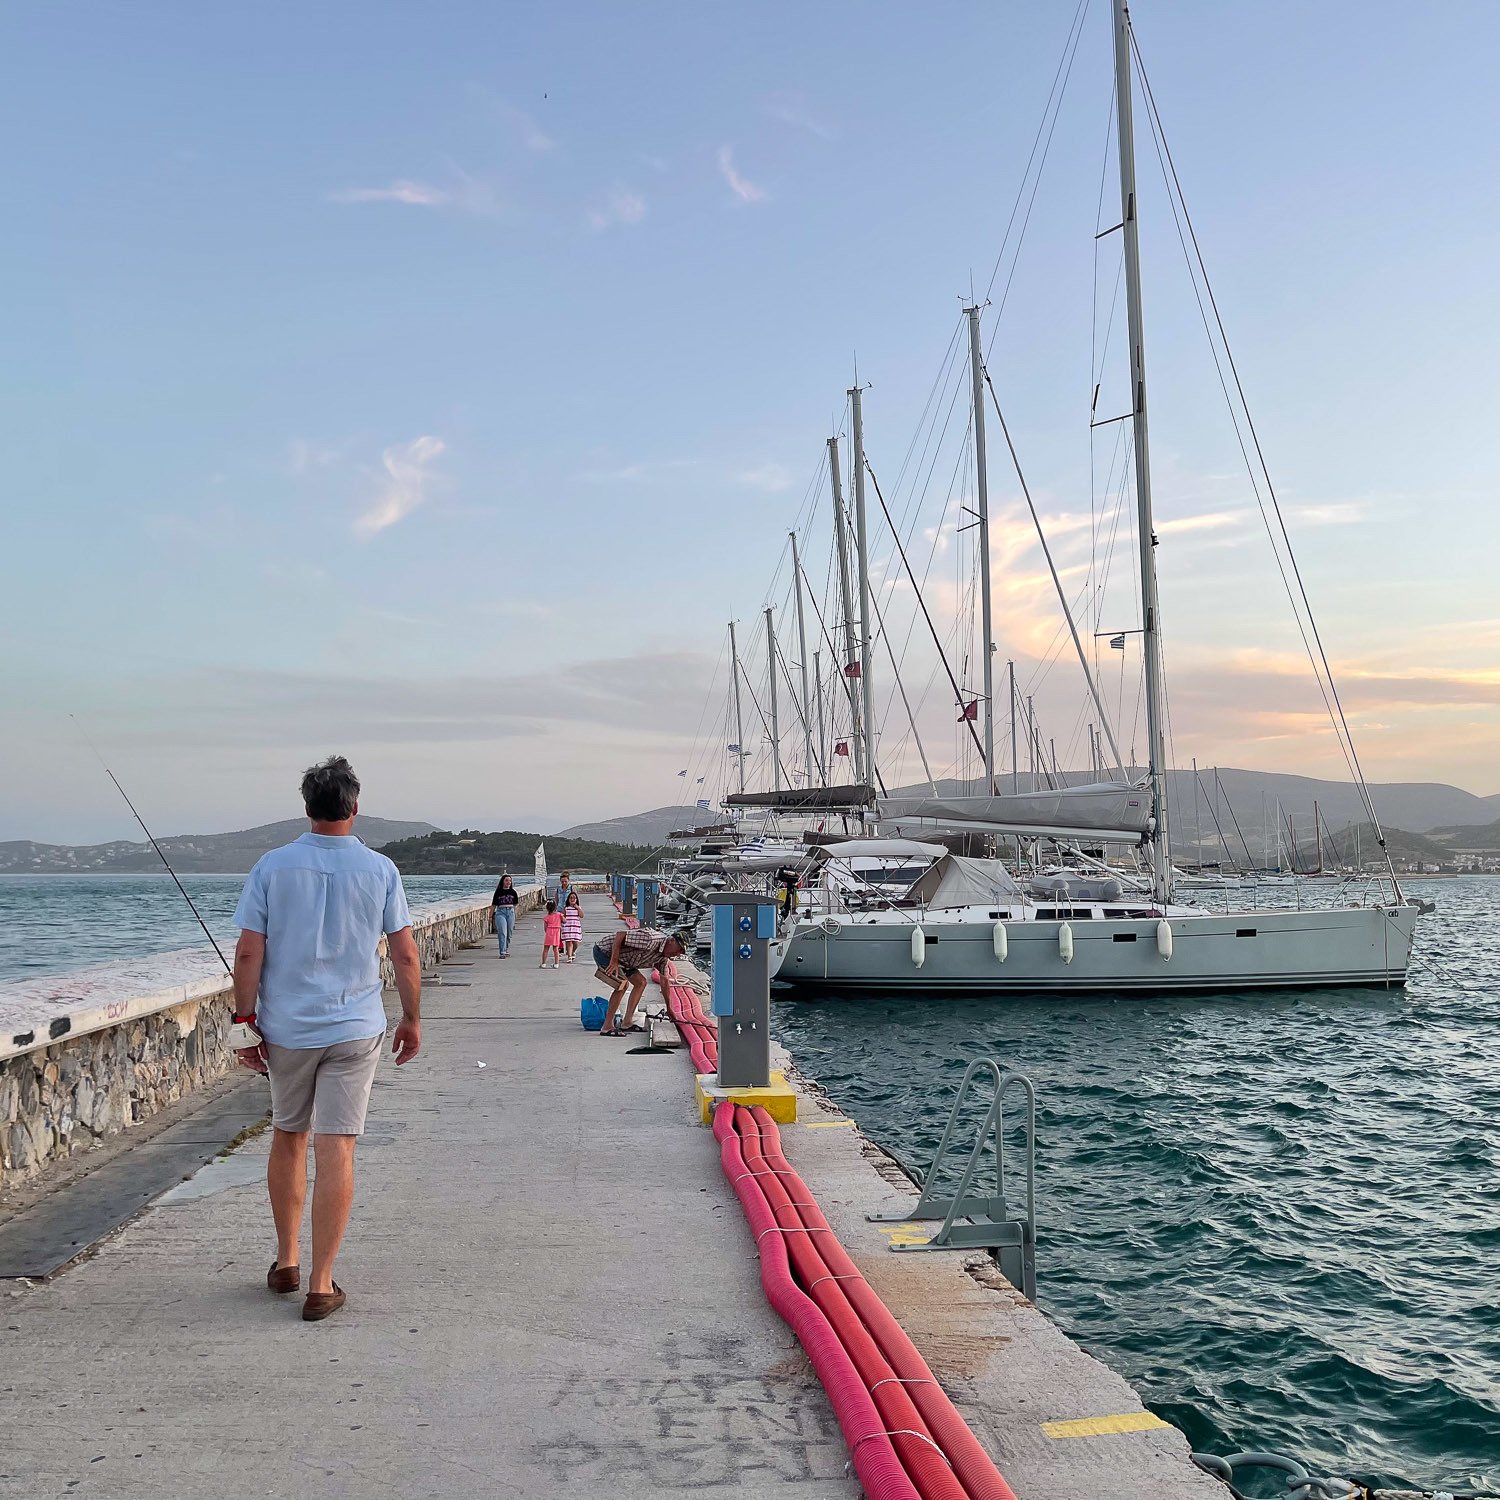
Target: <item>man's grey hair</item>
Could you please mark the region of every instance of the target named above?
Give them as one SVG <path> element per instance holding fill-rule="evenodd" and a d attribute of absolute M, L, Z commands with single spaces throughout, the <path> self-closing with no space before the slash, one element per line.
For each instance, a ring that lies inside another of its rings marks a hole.
<path fill-rule="evenodd" d="M 309 768 L 302 778 L 301 793 L 308 817 L 314 821 L 340 822 L 354 816 L 361 785 L 350 763 L 343 756 L 331 756 L 326 760 Z"/>

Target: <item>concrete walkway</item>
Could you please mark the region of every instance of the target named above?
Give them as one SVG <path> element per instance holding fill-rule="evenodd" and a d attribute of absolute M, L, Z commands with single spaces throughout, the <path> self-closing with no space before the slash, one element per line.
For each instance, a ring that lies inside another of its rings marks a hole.
<path fill-rule="evenodd" d="M 302 1324 L 299 1298 L 272 1298 L 263 1281 L 275 1253 L 263 1187 L 264 1137 L 201 1175 L 51 1284 L 0 1299 L 5 1355 L 0 1373 L 0 1494 L 19 1496 L 605 1496 L 856 1496 L 826 1401 L 794 1339 L 765 1304 L 742 1218 L 695 1111 L 685 1053 L 627 1055 L 632 1043 L 582 1032 L 577 1000 L 597 990 L 590 962 L 539 972 L 540 921 L 522 918 L 511 958 L 501 963 L 493 946 L 468 950 L 425 992 L 423 1054 L 404 1069 L 382 1068 L 359 1155 L 356 1210 L 337 1273 L 350 1302 L 325 1324 Z M 586 898 L 586 940 L 617 926 L 606 897 Z"/>
<path fill-rule="evenodd" d="M 274 1248 L 263 1184 L 265 1137 L 201 1172 L 51 1283 L 0 1293 L 0 1495 L 24 1497 L 595 1497 L 857 1497 L 843 1441 L 806 1358 L 762 1297 L 752 1240 L 695 1110 L 686 1053 L 630 1054 L 634 1042 L 581 1031 L 577 1000 L 596 991 L 590 963 L 539 973 L 540 920 L 526 917 L 507 961 L 490 945 L 462 952 L 424 996 L 423 1055 L 404 1070 L 382 1069 L 359 1154 L 356 1210 L 337 1273 L 350 1303 L 325 1324 L 302 1324 L 299 1298 L 274 1299 L 263 1286 Z M 893 1256 L 864 1212 L 901 1203 L 909 1188 L 831 1106 L 804 1092 L 803 1122 L 786 1133 L 787 1148 L 838 1231 L 1025 1500 L 1190 1496 L 1215 1500 L 1226 1492 L 1188 1465 L 1182 1435 L 1144 1415 L 1134 1394 L 971 1256 Z M 617 926 L 606 897 L 585 900 L 587 940 Z"/>

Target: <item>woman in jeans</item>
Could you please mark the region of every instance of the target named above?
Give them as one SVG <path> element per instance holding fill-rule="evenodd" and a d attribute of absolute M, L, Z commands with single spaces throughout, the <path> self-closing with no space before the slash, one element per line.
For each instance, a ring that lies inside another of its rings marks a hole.
<path fill-rule="evenodd" d="M 518 901 L 511 874 L 503 874 L 492 899 L 494 911 L 494 925 L 501 959 L 508 957 Z"/>

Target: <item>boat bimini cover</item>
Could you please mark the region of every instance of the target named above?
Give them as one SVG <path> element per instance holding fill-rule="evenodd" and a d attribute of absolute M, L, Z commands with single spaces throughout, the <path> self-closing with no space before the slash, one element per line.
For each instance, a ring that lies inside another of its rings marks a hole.
<path fill-rule="evenodd" d="M 991 827 L 1002 826 L 1013 831 L 1072 836 L 1111 835 L 1135 839 L 1151 831 L 1153 821 L 1149 788 L 1113 782 L 1044 791 L 936 798 L 917 796 L 883 798 L 879 804 L 882 823 L 916 819 L 952 825 L 981 824 Z"/>
<path fill-rule="evenodd" d="M 946 853 L 914 883 L 908 894 L 930 909 L 946 909 L 1024 900 L 1021 889 L 1001 861 L 973 858 Z"/>
<path fill-rule="evenodd" d="M 813 846 L 810 852 L 818 856 L 833 859 L 868 857 L 884 860 L 897 859 L 914 859 L 935 860 L 947 851 L 944 845 L 897 838 L 866 838 L 846 840 Z"/>

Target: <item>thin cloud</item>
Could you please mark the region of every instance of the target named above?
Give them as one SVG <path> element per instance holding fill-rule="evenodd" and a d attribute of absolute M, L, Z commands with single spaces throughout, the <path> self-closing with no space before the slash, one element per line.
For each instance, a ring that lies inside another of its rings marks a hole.
<path fill-rule="evenodd" d="M 720 172 L 730 189 L 741 202 L 754 203 L 765 201 L 768 195 L 763 188 L 746 178 L 739 172 L 734 163 L 732 147 L 727 144 L 720 147 L 717 153 L 717 161 Z"/>
<path fill-rule="evenodd" d="M 765 114 L 778 122 L 807 133 L 822 141 L 831 142 L 837 138 L 838 130 L 811 114 L 798 102 L 786 100 L 773 100 L 765 106 Z"/>
<path fill-rule="evenodd" d="M 517 108 L 507 106 L 506 111 L 516 126 L 521 136 L 522 143 L 527 150 L 538 153 L 553 151 L 557 145 L 556 140 L 546 134 L 529 114 Z"/>
<path fill-rule="evenodd" d="M 386 478 L 381 494 L 369 508 L 355 520 L 354 529 L 357 535 L 368 538 L 398 523 L 422 505 L 428 497 L 429 467 L 445 450 L 445 443 L 437 436 L 423 435 L 404 445 L 388 447 L 381 456 Z"/>
<path fill-rule="evenodd" d="M 328 202 L 346 205 L 392 204 L 402 206 L 449 210 L 489 219 L 500 217 L 505 207 L 493 182 L 469 173 L 455 163 L 448 163 L 448 182 L 440 183 L 401 178 L 384 187 L 356 187 L 336 190 L 328 194 Z"/>
<path fill-rule="evenodd" d="M 435 185 L 407 179 L 399 179 L 385 187 L 340 189 L 330 193 L 328 201 L 344 204 L 392 203 L 410 206 L 435 207 L 447 206 L 453 202 L 452 193 Z"/>
<path fill-rule="evenodd" d="M 642 195 L 627 189 L 617 188 L 611 192 L 605 203 L 589 212 L 587 216 L 587 222 L 592 230 L 599 232 L 612 227 L 633 225 L 638 223 L 644 218 L 646 211 L 646 201 Z"/>
<path fill-rule="evenodd" d="M 779 493 L 791 487 L 793 483 L 792 477 L 785 467 L 776 463 L 766 463 L 754 469 L 740 472 L 736 477 L 741 484 L 770 493 Z"/>
<path fill-rule="evenodd" d="M 1243 511 L 1220 511 L 1155 521 L 1155 529 L 1158 535 L 1180 534 L 1222 529 L 1242 525 L 1247 513 Z"/>
<path fill-rule="evenodd" d="M 608 484 L 626 482 L 637 482 L 672 471 L 696 467 L 698 462 L 694 459 L 675 458 L 652 461 L 635 461 L 610 469 L 597 469 L 582 471 L 577 477 L 584 482 L 594 484 Z"/>
<path fill-rule="evenodd" d="M 288 463 L 291 473 L 300 476 L 333 465 L 343 457 L 346 450 L 344 446 L 313 443 L 299 438 L 293 439 L 290 445 Z"/>
<path fill-rule="evenodd" d="M 1368 508 L 1363 501 L 1346 501 L 1317 504 L 1307 504 L 1293 505 L 1285 508 L 1288 519 L 1303 527 L 1355 524 L 1368 519 Z"/>

